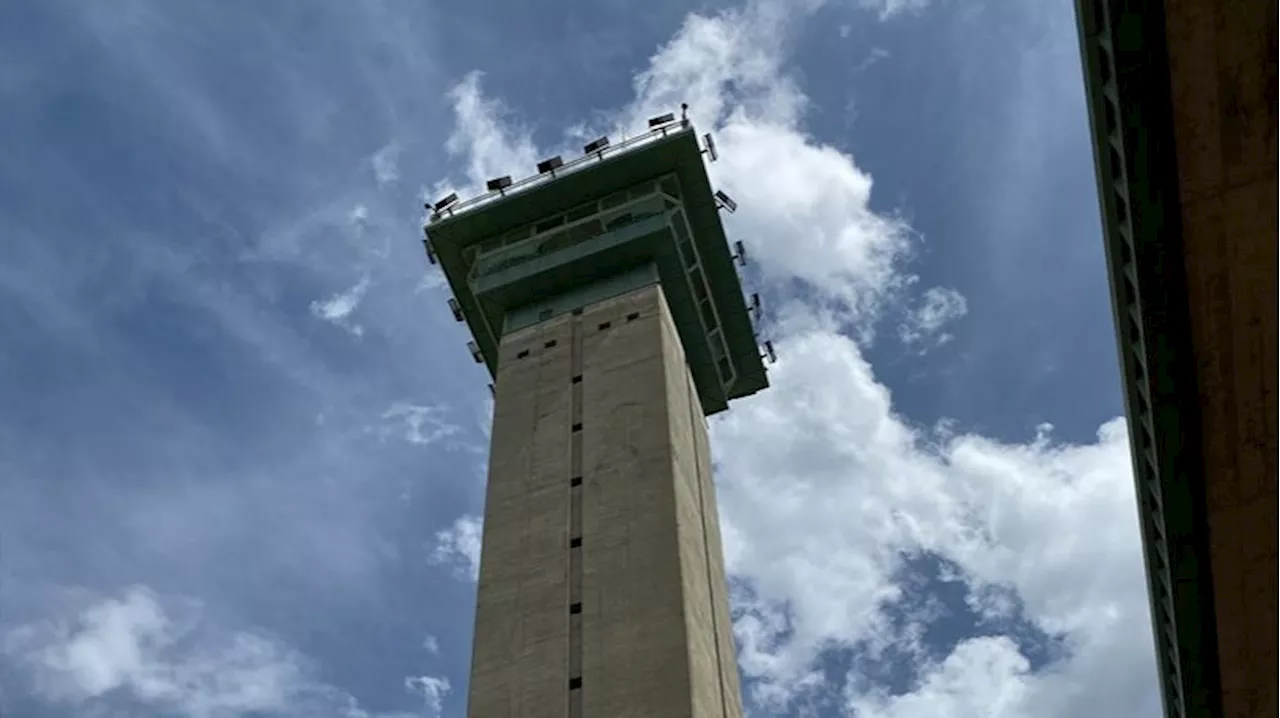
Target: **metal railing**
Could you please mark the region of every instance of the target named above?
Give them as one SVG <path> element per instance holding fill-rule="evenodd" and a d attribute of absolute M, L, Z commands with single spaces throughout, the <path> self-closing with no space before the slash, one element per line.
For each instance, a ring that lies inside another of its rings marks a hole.
<path fill-rule="evenodd" d="M 615 155 L 660 137 L 664 137 L 676 129 L 685 130 L 691 125 L 689 119 L 681 119 L 652 129 L 642 134 L 624 140 L 618 144 L 607 146 L 566 163 L 551 171 L 530 176 L 499 190 L 492 190 L 486 193 L 432 212 L 429 221 L 433 223 L 442 219 L 470 211 L 491 201 L 502 199 L 584 168 L 593 161 L 602 161 L 606 155 Z"/>

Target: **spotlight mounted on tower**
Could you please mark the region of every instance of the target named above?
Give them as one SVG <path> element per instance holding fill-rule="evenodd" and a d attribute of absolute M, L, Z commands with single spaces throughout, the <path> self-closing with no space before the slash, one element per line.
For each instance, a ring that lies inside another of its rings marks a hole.
<path fill-rule="evenodd" d="M 449 192 L 449 196 L 444 198 L 430 206 L 431 211 L 435 211 L 435 214 L 440 214 L 440 210 L 448 209 L 448 206 L 458 201 L 458 192 Z"/>
<path fill-rule="evenodd" d="M 437 259 L 430 240 L 429 236 L 426 231 L 428 229 L 424 226 L 424 231 L 423 244 L 428 260 L 431 265 L 437 264 Z"/>
<path fill-rule="evenodd" d="M 705 147 L 703 153 L 708 155 L 711 162 L 715 162 L 719 158 L 714 140 L 710 132 L 703 135 Z"/>
<path fill-rule="evenodd" d="M 464 317 L 460 306 L 456 299 L 452 298 L 448 298 L 448 305 L 455 320 L 455 321 L 460 322 L 464 321 Z"/>
<path fill-rule="evenodd" d="M 558 155 L 542 161 L 537 166 L 537 170 L 539 174 L 545 174 L 550 173 L 554 178 L 556 169 L 564 165 L 561 155 Z"/>
<path fill-rule="evenodd" d="M 648 121 L 648 127 L 651 129 L 671 123 L 675 121 L 674 114 L 672 113 L 667 113 L 662 115 L 650 118 Z"/>
<path fill-rule="evenodd" d="M 478 346 L 474 340 L 469 340 L 467 344 L 468 349 L 473 359 L 477 363 L 483 363 L 483 357 Z"/>
<path fill-rule="evenodd" d="M 737 203 L 723 191 L 715 190 L 714 197 L 718 208 L 726 209 L 731 213 L 735 212 L 737 208 Z"/>
<path fill-rule="evenodd" d="M 609 146 L 610 142 L 608 136 L 602 136 L 585 145 L 583 149 L 584 155 L 589 155 L 595 153 L 602 159 L 603 150 Z"/>
<path fill-rule="evenodd" d="M 735 254 L 731 256 L 731 259 L 735 260 L 742 266 L 746 266 L 747 262 L 747 256 L 744 244 L 740 241 L 735 241 L 734 244 Z"/>
<path fill-rule="evenodd" d="M 761 355 L 761 359 L 767 359 L 771 365 L 777 362 L 777 357 L 773 345 L 771 341 L 766 340 L 763 344 L 764 351 L 765 353 Z"/>
<path fill-rule="evenodd" d="M 761 313 L 761 301 L 758 293 L 752 293 L 750 297 L 749 307 L 748 310 L 754 321 L 759 321 Z"/>
<path fill-rule="evenodd" d="M 509 175 L 487 180 L 486 187 L 489 192 L 497 191 L 505 196 L 504 190 L 512 184 L 512 179 Z"/>

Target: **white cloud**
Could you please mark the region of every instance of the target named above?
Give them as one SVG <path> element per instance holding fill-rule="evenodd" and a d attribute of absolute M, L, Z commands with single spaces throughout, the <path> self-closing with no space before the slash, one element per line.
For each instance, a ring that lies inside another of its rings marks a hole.
<path fill-rule="evenodd" d="M 1095 443 L 1056 444 L 1045 431 L 1026 444 L 1009 444 L 955 431 L 944 420 L 934 432 L 914 428 L 895 413 L 890 391 L 877 380 L 857 341 L 837 331 L 852 324 L 863 341 L 875 319 L 916 281 L 903 268 L 915 239 L 905 221 L 870 209 L 872 178 L 847 154 L 809 138 L 801 125 L 807 99 L 786 69 L 782 40 L 793 18 L 814 7 L 761 2 L 711 17 L 693 15 L 635 79 L 636 97 L 611 122 L 633 133 L 647 117 L 687 103 L 701 130 L 716 132 L 722 160 L 711 166 L 714 181 L 735 197 L 741 209 L 728 220 L 730 234 L 747 242 L 764 282 L 787 297 L 798 280 L 810 299 L 780 306 L 770 319 L 780 357 L 767 392 L 742 401 L 712 423 L 728 570 L 751 588 L 735 596 L 740 657 L 758 705 L 778 707 L 817 688 L 823 677 L 815 662 L 823 650 L 857 647 L 873 654 L 891 647 L 919 657 L 923 627 L 941 618 L 933 609 L 917 611 L 904 632 L 892 626 L 886 610 L 901 603 L 904 587 L 895 579 L 906 555 L 926 552 L 953 564 L 973 606 L 995 619 L 1021 607 L 1032 626 L 1062 638 L 1068 653 L 1048 670 L 1030 674 L 1030 660 L 1009 637 L 972 638 L 949 647 L 942 662 L 918 664 L 921 679 L 900 697 L 854 680 L 845 699 L 847 713 L 898 718 L 939 715 L 1151 716 L 1159 707 L 1125 429 L 1120 419 L 1101 426 Z M 487 173 L 516 174 L 538 155 L 525 128 L 507 125 L 510 111 L 481 94 L 474 74 L 453 95 L 459 127 L 449 147 L 466 158 L 470 182 Z M 902 331 L 904 340 L 923 343 L 965 312 L 964 298 L 949 289 L 926 291 Z M 479 548 L 479 520 L 467 518 L 437 536 L 435 561 L 474 564 Z M 871 2 L 885 17 L 924 6 L 922 2 Z"/>
<path fill-rule="evenodd" d="M 440 718 L 442 711 L 442 699 L 450 690 L 450 684 L 447 679 L 429 676 L 419 676 L 415 677 L 407 677 L 404 682 L 405 689 L 423 698 L 424 709 L 423 718 Z"/>
<path fill-rule="evenodd" d="M 920 716 L 943 718 L 966 718 L 970 716 L 987 716 L 991 718 L 1010 718 L 1043 714 L 1034 702 L 1030 684 L 1037 680 L 1028 675 L 1029 664 L 1012 641 L 1002 637 L 965 640 L 939 665 L 929 667 L 920 685 L 910 693 L 891 696 L 882 691 L 849 694 L 847 708 L 859 718 L 914 718 Z"/>
<path fill-rule="evenodd" d="M 528 129 L 507 123 L 507 111 L 501 103 L 482 94 L 479 87 L 482 73 L 472 72 L 449 93 L 456 117 L 455 129 L 445 145 L 452 154 L 464 156 L 467 164 L 466 178 L 469 185 L 459 192 L 463 195 L 475 194 L 491 178 L 507 174 L 518 175 L 534 168 L 539 159 Z M 442 190 L 435 194 L 448 194 Z"/>
<path fill-rule="evenodd" d="M 930 4 L 930 0 L 860 0 L 861 7 L 876 12 L 881 20 L 887 20 L 902 15 L 922 12 Z"/>
<path fill-rule="evenodd" d="M 850 339 L 821 329 L 803 329 L 781 340 L 770 391 L 742 402 L 712 425 L 730 572 L 749 580 L 756 593 L 744 606 L 750 615 L 777 615 L 785 606 L 788 630 L 761 635 L 759 618 L 739 627 L 757 636 L 743 644 L 744 668 L 786 697 L 802 687 L 820 650 L 834 646 L 910 644 L 912 638 L 886 632 L 884 608 L 900 598 L 893 577 L 905 552 L 924 550 L 957 563 L 982 612 L 994 616 L 1010 609 L 988 586 L 1008 586 L 1024 604 L 1028 619 L 1047 633 L 1064 635 L 1072 655 L 1034 687 L 1036 699 L 1026 715 L 1075 715 L 1084 705 L 1104 715 L 1141 715 L 1152 706 L 1154 671 L 1124 426 L 1119 420 L 1101 427 L 1096 445 L 1056 445 L 1045 435 L 1027 445 L 1006 445 L 973 435 L 932 436 L 909 427 L 892 414 L 891 398 Z M 1106 686 L 1107 692 L 1095 693 L 1089 686 Z"/>
<path fill-rule="evenodd" d="M 382 148 L 371 157 L 371 162 L 377 183 L 381 186 L 392 184 L 398 181 L 399 175 L 398 161 L 401 148 L 393 141 Z"/>
<path fill-rule="evenodd" d="M 384 437 L 397 432 L 407 443 L 425 445 L 433 444 L 444 438 L 458 434 L 461 428 L 445 420 L 446 409 L 441 406 L 424 406 L 402 402 L 391 405 L 381 416 L 383 420 L 392 420 L 381 432 Z"/>
<path fill-rule="evenodd" d="M 334 295 L 326 300 L 314 300 L 310 305 L 311 312 L 314 316 L 343 328 L 357 336 L 362 336 L 364 330 L 360 325 L 351 323 L 348 318 L 359 306 L 370 285 L 370 279 L 366 276 L 350 288 Z"/>
<path fill-rule="evenodd" d="M 900 340 L 910 348 L 921 350 L 945 344 L 954 337 L 942 330 L 944 326 L 964 316 L 968 310 L 966 299 L 959 292 L 948 288 L 934 287 L 925 291 L 916 306 L 908 311 L 903 321 L 899 324 L 898 331 Z"/>
<path fill-rule="evenodd" d="M 198 601 L 160 595 L 143 586 L 134 586 L 117 597 L 79 595 L 72 603 L 80 607 L 44 621 L 11 628 L 0 641 L 3 656 L 28 674 L 37 696 L 52 704 L 67 705 L 87 712 L 120 705 L 121 698 L 149 713 L 161 712 L 185 718 L 231 718 L 244 715 L 321 718 L 393 718 L 407 714 L 371 714 L 360 709 L 352 696 L 315 678 L 309 660 L 269 635 L 249 630 L 228 630 L 210 623 Z M 435 678 L 407 678 L 406 687 L 429 698 L 420 686 L 432 687 L 438 716 L 439 697 L 449 687 Z"/>
<path fill-rule="evenodd" d="M 474 581 L 478 578 L 481 546 L 482 521 L 480 517 L 468 515 L 459 518 L 449 527 L 441 530 L 436 534 L 434 543 L 431 547 L 428 559 L 432 564 L 451 567 L 458 580 Z"/>

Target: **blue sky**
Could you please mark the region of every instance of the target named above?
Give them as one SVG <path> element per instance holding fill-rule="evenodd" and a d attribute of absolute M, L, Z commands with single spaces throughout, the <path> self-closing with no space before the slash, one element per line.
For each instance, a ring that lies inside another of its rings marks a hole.
<path fill-rule="evenodd" d="M 750 248 L 749 282 L 767 298 L 766 326 L 780 353 L 771 387 L 711 423 L 740 658 L 751 716 L 1157 716 L 1159 706 L 1072 10 L 1065 0 L 753 0 L 743 3 L 306 3 L 15 2 L 0 7 L 0 585 L 0 714 L 19 716 L 462 718 L 489 418 L 487 382 L 445 306 L 446 289 L 420 252 L 421 203 L 454 189 L 473 194 L 489 176 L 520 173 L 591 134 L 636 132 L 646 117 L 690 103 L 692 117 L 721 147 L 711 174 L 741 205 L 727 227 Z"/>

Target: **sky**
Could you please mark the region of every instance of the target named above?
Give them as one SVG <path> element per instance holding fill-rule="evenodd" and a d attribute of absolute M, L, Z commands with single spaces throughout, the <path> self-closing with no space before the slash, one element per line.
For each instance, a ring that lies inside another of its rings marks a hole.
<path fill-rule="evenodd" d="M 169 718 L 463 718 L 491 411 L 486 372 L 471 360 L 441 277 L 421 252 L 422 204 L 454 191 L 473 196 L 490 176 L 531 174 L 538 159 L 576 152 L 586 138 L 639 132 L 646 118 L 690 104 L 690 116 L 720 147 L 709 174 L 740 206 L 725 226 L 748 250 L 747 284 L 766 300 L 761 330 L 778 351 L 769 389 L 712 418 L 711 431 L 740 670 L 751 718 L 1157 717 L 1160 708 L 1072 5 L 1066 0 L 751 0 L 740 2 L 249 2 L 11 0 L 0 4 L 0 609 L 0 715 L 27 718 L 150 716 Z"/>

